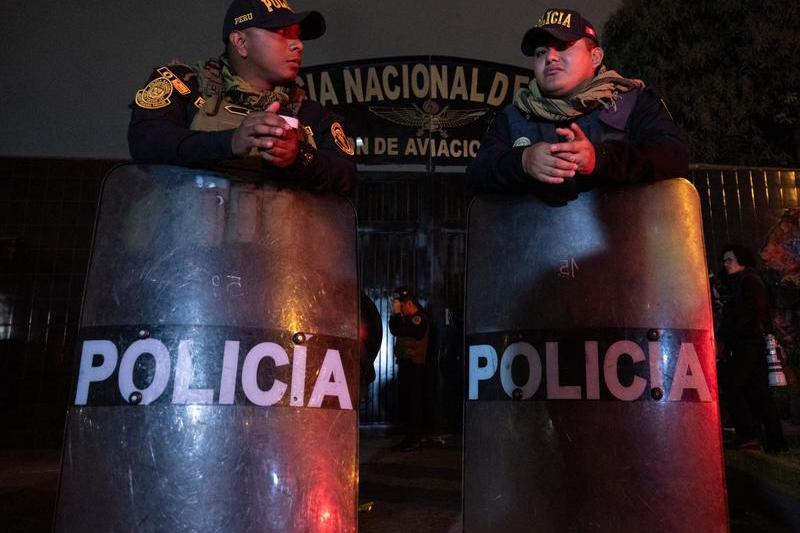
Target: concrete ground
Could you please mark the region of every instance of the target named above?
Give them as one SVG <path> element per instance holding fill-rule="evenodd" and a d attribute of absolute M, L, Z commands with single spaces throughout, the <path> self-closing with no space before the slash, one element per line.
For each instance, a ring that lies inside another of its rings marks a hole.
<path fill-rule="evenodd" d="M 381 435 L 372 436 L 362 434 L 360 449 L 360 475 L 359 500 L 362 509 L 372 504 L 372 510 L 359 512 L 359 531 L 363 533 L 402 532 L 424 532 L 453 533 L 461 531 L 461 446 L 460 437 L 451 436 L 428 444 L 417 450 L 405 452 L 393 451 L 391 447 L 400 441 L 402 437 Z"/>
<path fill-rule="evenodd" d="M 726 480 L 732 531 L 747 532 L 800 532 L 800 426 L 784 424 L 784 429 L 790 448 L 788 452 L 777 454 L 768 454 L 756 450 L 725 451 Z"/>
<path fill-rule="evenodd" d="M 401 437 L 368 431 L 362 433 L 360 451 L 360 502 L 365 510 L 359 511 L 359 531 L 363 533 L 383 532 L 448 533 L 461 531 L 461 438 L 451 436 L 413 451 L 403 452 L 391 450 Z M 800 531 L 800 426 L 786 426 L 792 448 L 788 453 L 772 455 L 757 451 L 726 451 L 725 456 L 732 533 L 778 533 Z M 11 533 L 36 533 L 50 531 L 57 487 L 59 451 L 54 449 L 30 450 L 0 449 L 0 531 Z"/>
<path fill-rule="evenodd" d="M 400 441 L 399 437 L 362 435 L 360 503 L 373 504 L 371 512 L 359 512 L 359 531 L 364 533 L 403 532 L 428 533 L 452 533 L 462 531 L 460 516 L 461 494 L 461 446 L 458 438 L 448 439 L 443 447 L 433 443 L 412 452 L 393 452 L 390 447 Z M 791 447 L 788 453 L 770 454 L 755 450 L 725 451 L 726 476 L 729 502 L 730 528 L 732 533 L 785 533 L 800 532 L 800 427 L 786 424 L 786 431 Z"/>

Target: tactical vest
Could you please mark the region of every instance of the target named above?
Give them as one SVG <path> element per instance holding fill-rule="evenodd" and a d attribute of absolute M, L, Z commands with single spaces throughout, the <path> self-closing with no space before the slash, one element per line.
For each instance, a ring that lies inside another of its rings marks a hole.
<path fill-rule="evenodd" d="M 254 110 L 233 103 L 225 97 L 221 78 L 205 68 L 195 67 L 194 69 L 199 79 L 204 101 L 200 106 L 191 123 L 189 129 L 197 131 L 217 131 L 235 129 L 239 127 L 246 116 Z M 261 169 L 263 161 L 260 157 L 256 148 L 252 148 L 248 157 L 226 161 L 223 166 L 251 170 Z M 302 103 L 297 102 L 281 107 L 280 113 L 293 116 L 297 116 Z M 301 139 L 314 146 L 313 135 L 309 128 L 300 127 Z"/>
<path fill-rule="evenodd" d="M 202 84 L 206 89 L 203 95 L 205 101 L 195 115 L 190 125 L 190 130 L 201 131 L 218 131 L 238 128 L 250 110 L 239 106 L 234 106 L 232 102 L 226 101 L 222 95 L 222 82 L 213 82 Z M 223 166 L 236 169 L 253 170 L 259 170 L 262 166 L 262 161 L 256 148 L 252 148 L 248 157 L 225 161 Z M 196 69 L 199 78 L 203 75 L 202 69 Z"/>
<path fill-rule="evenodd" d="M 505 108 L 504 113 L 508 119 L 511 143 L 515 146 L 525 146 L 543 142 L 554 143 L 562 142 L 554 130 L 558 127 L 563 127 L 569 123 L 577 123 L 584 132 L 589 140 L 594 144 L 607 141 L 624 140 L 629 118 L 637 100 L 639 91 L 632 91 L 620 94 L 616 102 L 616 109 L 601 109 L 581 116 L 575 119 L 562 122 L 555 122 L 522 113 L 513 103 Z"/>
<path fill-rule="evenodd" d="M 196 114 L 189 128 L 198 131 L 217 131 L 238 128 L 241 123 L 250 111 L 245 108 L 234 106 L 231 102 L 227 101 L 220 95 L 211 95 L 206 98 L 205 102 L 200 108 Z"/>
<path fill-rule="evenodd" d="M 430 325 L 428 322 L 423 338 L 417 339 L 406 336 L 396 336 L 395 351 L 397 359 L 408 360 L 415 364 L 426 364 L 429 339 Z"/>

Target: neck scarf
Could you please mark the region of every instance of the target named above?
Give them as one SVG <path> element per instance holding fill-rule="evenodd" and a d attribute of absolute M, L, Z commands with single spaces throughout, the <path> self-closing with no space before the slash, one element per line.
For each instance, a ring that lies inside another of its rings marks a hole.
<path fill-rule="evenodd" d="M 641 80 L 624 78 L 615 71 L 606 69 L 603 65 L 597 75 L 577 88 L 573 94 L 564 98 L 548 98 L 542 95 L 535 79 L 532 79 L 528 87 L 519 89 L 514 98 L 514 105 L 527 114 L 551 121 L 565 121 L 585 114 L 599 107 L 616 110 L 616 101 L 620 93 L 624 93 L 636 89 L 642 89 L 646 86 Z"/>
<path fill-rule="evenodd" d="M 272 103 L 276 101 L 280 103 L 281 107 L 289 110 L 293 116 L 296 116 L 305 98 L 305 94 L 302 89 L 293 84 L 287 87 L 279 86 L 275 87 L 271 90 L 259 91 L 241 77 L 233 73 L 228 56 L 224 54 L 218 58 L 213 58 L 201 65 L 197 70 L 200 74 L 200 89 L 202 93 L 212 95 L 221 93 L 223 99 L 235 105 L 244 107 L 252 111 L 262 111 Z"/>

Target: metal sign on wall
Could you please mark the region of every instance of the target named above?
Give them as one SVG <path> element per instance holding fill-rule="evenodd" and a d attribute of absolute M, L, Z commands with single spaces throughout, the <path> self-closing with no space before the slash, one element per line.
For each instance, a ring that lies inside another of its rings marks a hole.
<path fill-rule="evenodd" d="M 473 60 L 439 56 L 410 56 L 398 58 L 383 58 L 356 62 L 321 65 L 302 69 L 298 80 L 310 97 L 344 118 L 346 135 L 350 138 L 358 163 L 426 163 L 460 165 L 467 164 L 477 153 L 481 137 L 494 113 L 510 103 L 516 90 L 528 84 L 531 78 L 531 71 L 519 67 Z"/>

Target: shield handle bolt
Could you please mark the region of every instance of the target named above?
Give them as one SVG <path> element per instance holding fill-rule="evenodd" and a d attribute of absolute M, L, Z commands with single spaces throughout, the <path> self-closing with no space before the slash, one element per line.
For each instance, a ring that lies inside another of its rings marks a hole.
<path fill-rule="evenodd" d="M 139 405 L 141 402 L 143 398 L 142 393 L 138 391 L 133 391 L 129 396 L 128 400 L 130 404 L 135 405 Z"/>
<path fill-rule="evenodd" d="M 522 390 L 519 388 L 515 388 L 512 393 L 512 398 L 517 401 L 521 400 L 522 398 Z"/>
<path fill-rule="evenodd" d="M 138 337 L 141 339 L 149 338 L 150 336 L 150 332 L 146 329 L 143 328 L 138 331 Z"/>
<path fill-rule="evenodd" d="M 305 343 L 306 339 L 306 337 L 304 333 L 300 332 L 296 332 L 292 337 L 292 340 L 294 344 L 301 345 Z"/>
<path fill-rule="evenodd" d="M 647 333 L 647 337 L 649 341 L 655 341 L 659 340 L 660 336 L 660 333 L 658 329 L 649 329 Z"/>
<path fill-rule="evenodd" d="M 657 401 L 661 400 L 663 397 L 663 391 L 660 387 L 656 387 L 652 389 L 651 389 L 650 393 L 652 398 Z"/>

